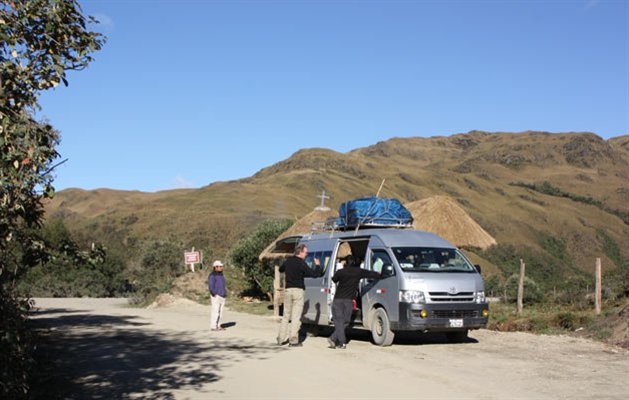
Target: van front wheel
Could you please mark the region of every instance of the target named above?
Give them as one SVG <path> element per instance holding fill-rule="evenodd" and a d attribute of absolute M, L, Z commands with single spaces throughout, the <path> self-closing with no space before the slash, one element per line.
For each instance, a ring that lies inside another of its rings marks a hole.
<path fill-rule="evenodd" d="M 389 346 L 392 344 L 394 337 L 394 333 L 390 329 L 390 323 L 386 312 L 383 308 L 379 308 L 374 310 L 372 315 L 371 322 L 371 331 L 374 343 L 380 346 Z"/>

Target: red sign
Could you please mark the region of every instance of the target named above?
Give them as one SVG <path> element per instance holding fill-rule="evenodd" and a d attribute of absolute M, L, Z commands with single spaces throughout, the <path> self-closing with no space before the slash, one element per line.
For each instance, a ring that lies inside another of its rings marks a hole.
<path fill-rule="evenodd" d="M 188 252 L 184 252 L 184 257 L 186 265 L 187 264 L 191 264 L 200 263 L 200 252 L 198 251 L 190 251 Z"/>

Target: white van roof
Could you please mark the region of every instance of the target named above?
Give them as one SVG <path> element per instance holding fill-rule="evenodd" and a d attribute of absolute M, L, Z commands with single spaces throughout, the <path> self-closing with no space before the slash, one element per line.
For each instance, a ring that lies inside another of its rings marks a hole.
<path fill-rule="evenodd" d="M 302 241 L 307 240 L 318 240 L 376 236 L 388 247 L 426 247 L 449 248 L 457 248 L 453 244 L 435 234 L 429 232 L 411 229 L 364 229 L 362 230 L 312 234 L 304 234 Z"/>

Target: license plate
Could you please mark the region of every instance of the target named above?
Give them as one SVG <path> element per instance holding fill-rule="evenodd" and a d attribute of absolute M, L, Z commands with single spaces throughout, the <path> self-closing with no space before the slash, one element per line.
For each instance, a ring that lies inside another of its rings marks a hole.
<path fill-rule="evenodd" d="M 450 319 L 449 322 L 449 326 L 454 328 L 458 328 L 463 327 L 463 319 Z"/>

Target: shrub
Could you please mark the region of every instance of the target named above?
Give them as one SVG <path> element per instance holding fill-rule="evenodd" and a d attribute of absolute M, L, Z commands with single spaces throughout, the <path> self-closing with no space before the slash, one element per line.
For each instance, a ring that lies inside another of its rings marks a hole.
<path fill-rule="evenodd" d="M 182 244 L 169 240 L 153 240 L 144 244 L 139 268 L 132 273 L 132 281 L 134 292 L 131 301 L 136 304 L 145 304 L 150 302 L 158 295 L 169 291 L 174 280 L 185 272 L 183 261 L 183 251 L 184 247 Z"/>
<path fill-rule="evenodd" d="M 484 281 L 485 287 L 485 293 L 490 297 L 497 297 L 501 296 L 503 291 L 503 287 L 498 276 L 499 275 L 491 275 Z"/>
<path fill-rule="evenodd" d="M 555 302 L 562 304 L 568 304 L 580 307 L 584 307 L 589 304 L 588 295 L 592 294 L 594 290 L 594 285 L 593 278 L 588 278 L 581 276 L 574 275 L 567 278 L 555 298 Z"/>
<path fill-rule="evenodd" d="M 38 232 L 48 254 L 40 260 L 39 264 L 31 268 L 19 280 L 18 286 L 20 294 L 41 297 L 108 297 L 122 294 L 124 290 L 124 279 L 123 275 L 124 263 L 118 258 L 109 255 L 106 247 L 99 244 L 94 244 L 88 249 L 81 249 L 61 220 L 51 220 Z"/>
<path fill-rule="evenodd" d="M 30 308 L 30 302 L 23 300 L 17 300 L 0 292 L 0 313 L 2 320 L 0 327 L 0 398 L 13 399 L 25 398 L 29 389 L 28 382 L 29 374 L 35 366 L 33 356 L 33 335 L 28 329 L 24 315 Z"/>
<path fill-rule="evenodd" d="M 241 269 L 249 281 L 250 288 L 259 293 L 268 295 L 270 299 L 273 285 L 274 271 L 271 267 L 259 261 L 258 257 L 262 251 L 282 233 L 292 225 L 292 220 L 280 219 L 282 220 L 266 220 L 259 225 L 253 233 L 239 241 L 230 251 L 228 255 L 231 264 Z"/>
<path fill-rule="evenodd" d="M 571 312 L 561 312 L 556 315 L 555 322 L 558 326 L 564 329 L 570 330 L 574 330 L 575 329 L 576 321 L 576 316 Z"/>
<path fill-rule="evenodd" d="M 529 277 L 525 277 L 524 284 L 523 303 L 528 304 L 533 304 L 541 302 L 543 298 L 542 292 L 536 282 Z M 519 275 L 514 274 L 509 277 L 505 283 L 505 289 L 508 301 L 513 302 L 517 301 L 517 297 L 519 280 Z"/>

